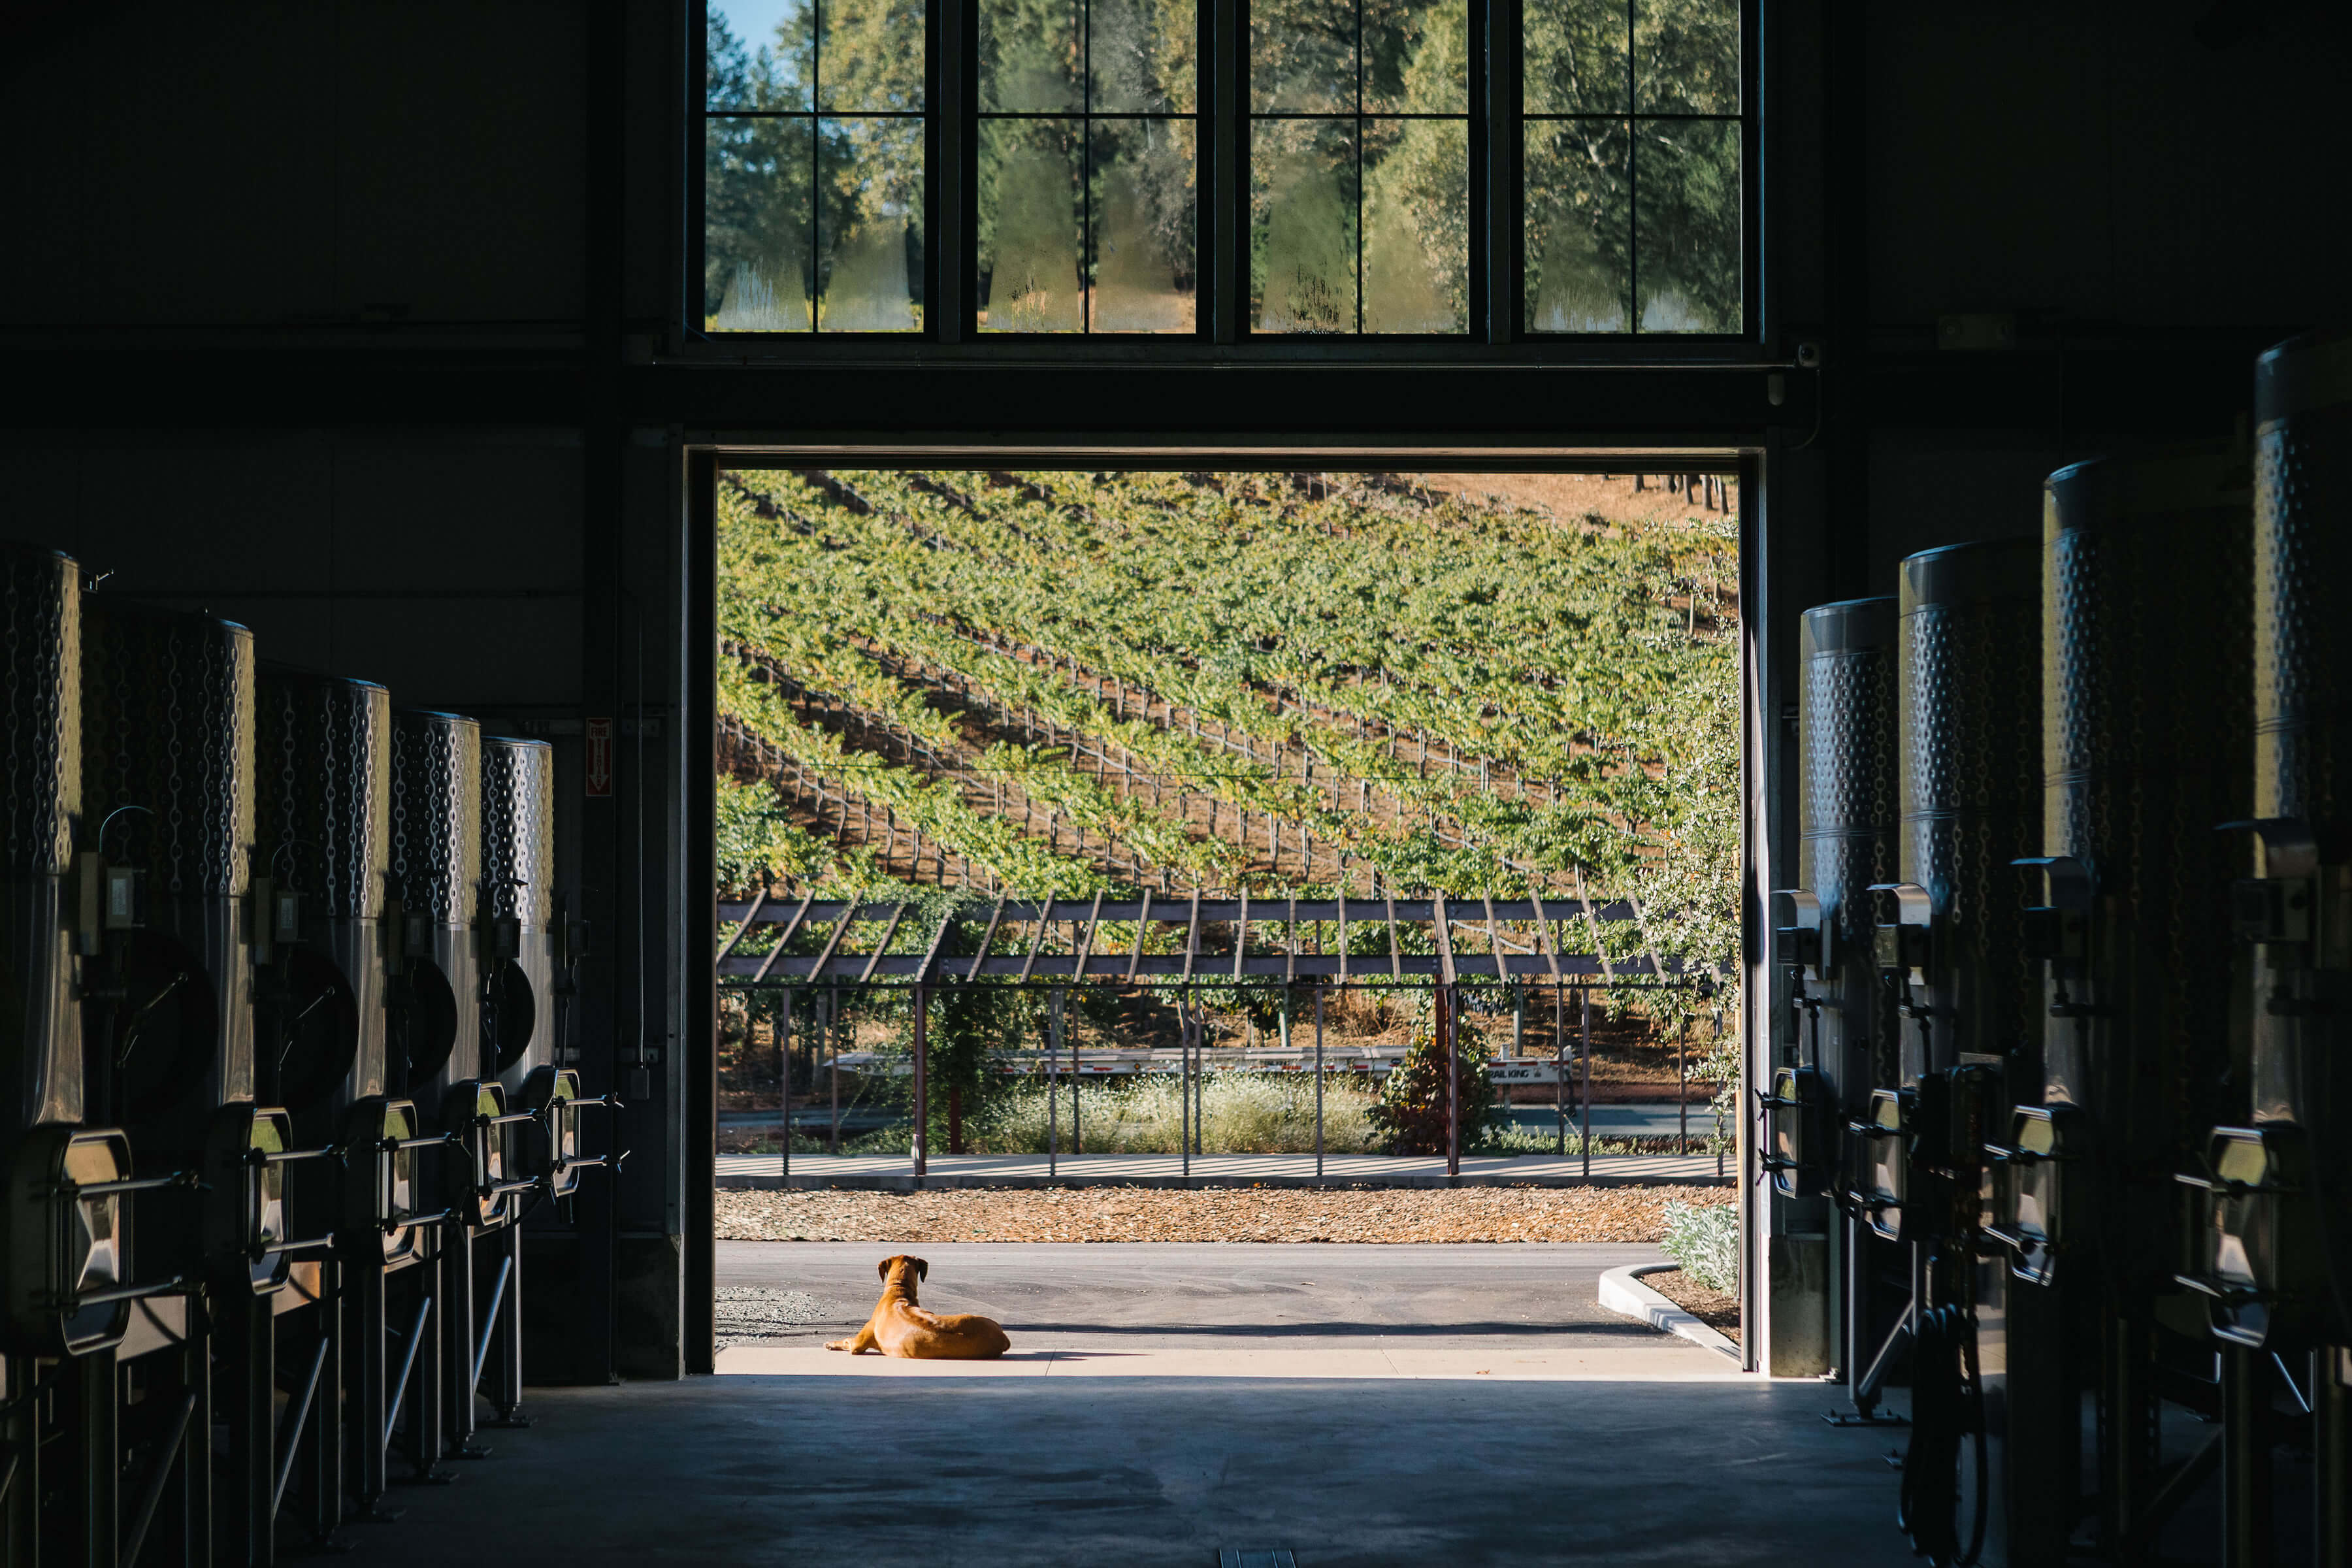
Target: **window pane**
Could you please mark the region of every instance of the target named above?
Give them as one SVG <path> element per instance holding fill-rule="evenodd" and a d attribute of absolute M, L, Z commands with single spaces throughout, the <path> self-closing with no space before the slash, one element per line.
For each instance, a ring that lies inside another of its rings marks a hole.
<path fill-rule="evenodd" d="M 909 112 L 922 110 L 926 59 L 926 10 L 922 0 L 821 0 L 817 79 L 822 106 L 832 110 Z"/>
<path fill-rule="evenodd" d="M 1738 0 L 1635 0 L 1633 39 L 1637 113 L 1737 114 L 1740 110 Z"/>
<path fill-rule="evenodd" d="M 1536 121 L 1526 126 L 1524 157 L 1526 327 L 1538 332 L 1616 332 L 1631 329 L 1630 208 L 1627 176 L 1627 128 L 1622 121 Z"/>
<path fill-rule="evenodd" d="M 982 330 L 993 331 L 1077 331 L 1084 328 L 1081 254 L 1083 231 L 1081 121 L 982 121 L 979 126 L 978 165 L 979 257 Z"/>
<path fill-rule="evenodd" d="M 813 108 L 809 93 L 813 18 L 809 0 L 709 0 L 706 26 L 706 106 L 713 109 L 805 110 Z"/>
<path fill-rule="evenodd" d="M 1259 121 L 1252 126 L 1251 323 L 1254 331 L 1270 333 L 1334 333 L 1358 331 L 1356 235 L 1358 185 L 1353 121 Z"/>
<path fill-rule="evenodd" d="M 1643 331 L 1738 332 L 1741 328 L 1740 281 L 1741 241 L 1740 125 L 1736 121 L 1639 121 L 1636 149 L 1635 238 L 1642 300 L 1640 319 Z"/>
<path fill-rule="evenodd" d="M 981 0 L 979 12 L 980 105 L 984 112 L 1076 111 L 1083 109 L 1084 9 L 1080 0 Z"/>
<path fill-rule="evenodd" d="M 1356 58 L 1357 9 L 1354 0 L 1264 0 L 1251 6 L 1251 100 L 1253 111 L 1296 113 L 1353 112 L 1357 108 Z"/>
<path fill-rule="evenodd" d="M 799 119 L 713 117 L 706 121 L 705 330 L 719 331 L 806 331 L 811 326 L 808 303 L 809 231 L 813 183 L 810 121 Z"/>
<path fill-rule="evenodd" d="M 1465 114 L 1468 110 L 1469 41 L 1466 0 L 1366 0 L 1363 9 L 1364 44 L 1364 111 L 1370 113 Z"/>
<path fill-rule="evenodd" d="M 1194 330 L 1196 292 L 1194 221 L 1197 195 L 1195 131 L 1191 120 L 1098 122 L 1094 129 L 1095 289 L 1093 330 L 1105 332 L 1188 332 Z"/>
<path fill-rule="evenodd" d="M 1622 0 L 1523 0 L 1523 107 L 1528 114 L 1623 114 L 1628 109 L 1628 18 Z"/>
<path fill-rule="evenodd" d="M 833 331 L 905 331 L 921 328 L 923 126 L 919 120 L 828 119 L 822 121 L 823 205 L 818 216 L 817 274 L 822 292 L 819 329 Z"/>
<path fill-rule="evenodd" d="M 1363 272 L 1363 331 L 1376 333 L 1458 333 L 1466 330 L 1468 316 L 1468 127 L 1464 121 L 1366 121 Z"/>
<path fill-rule="evenodd" d="M 1098 113 L 1142 113 L 1191 112 L 1196 99 L 1197 0 L 1091 0 L 1092 109 Z"/>

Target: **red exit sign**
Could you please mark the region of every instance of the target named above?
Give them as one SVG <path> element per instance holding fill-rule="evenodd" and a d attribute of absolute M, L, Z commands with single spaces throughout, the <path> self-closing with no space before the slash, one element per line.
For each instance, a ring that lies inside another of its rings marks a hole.
<path fill-rule="evenodd" d="M 591 798 L 606 798 L 612 795 L 613 771 L 613 721 L 609 717 L 593 718 L 584 720 L 586 795 Z"/>

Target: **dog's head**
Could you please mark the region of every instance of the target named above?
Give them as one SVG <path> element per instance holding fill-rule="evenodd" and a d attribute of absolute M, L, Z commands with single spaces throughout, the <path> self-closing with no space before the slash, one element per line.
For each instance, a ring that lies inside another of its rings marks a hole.
<path fill-rule="evenodd" d="M 886 1286 L 898 1284 L 911 1298 L 916 1292 L 918 1281 L 927 1278 L 928 1263 L 924 1259 L 906 1255 L 896 1255 L 879 1261 L 877 1271 Z"/>

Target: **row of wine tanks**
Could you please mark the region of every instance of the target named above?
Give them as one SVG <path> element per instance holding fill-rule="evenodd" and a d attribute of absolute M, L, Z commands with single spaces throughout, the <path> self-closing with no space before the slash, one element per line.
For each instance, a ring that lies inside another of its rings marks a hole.
<path fill-rule="evenodd" d="M 1802 616 L 1800 719 L 1802 887 L 1774 897 L 1781 980 L 1767 1131 L 1782 1210 L 1830 1237 L 1829 1340 L 1857 1423 L 1894 1423 L 1883 1396 L 1909 1385 L 1900 1522 L 1931 1563 L 2053 1563 L 2089 1552 L 2116 1562 L 2352 1563 L 2352 338 L 2288 342 L 2259 361 L 2255 447 L 2084 463 L 2050 476 L 2042 539 L 1932 549 L 1901 563 L 1898 596 L 1822 605 Z"/>
<path fill-rule="evenodd" d="M 391 1479 L 446 1478 L 444 1460 L 478 1456 L 478 1411 L 520 1421 L 521 1223 L 581 1182 L 583 1097 L 562 1048 L 570 973 L 551 879 L 553 775 L 544 742 L 492 736 L 457 714 L 396 710 L 383 686 L 259 665 L 246 627 L 87 592 L 76 562 L 51 550 L 0 543 L 0 1535 L 8 1564 L 258 1563 L 375 1517 Z"/>

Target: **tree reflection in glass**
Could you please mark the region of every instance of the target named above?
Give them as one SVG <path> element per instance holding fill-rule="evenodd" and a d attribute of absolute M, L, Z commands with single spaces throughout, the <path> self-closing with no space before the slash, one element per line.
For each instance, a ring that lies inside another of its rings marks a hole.
<path fill-rule="evenodd" d="M 983 332 L 1187 332 L 1194 327 L 1193 210 L 1197 204 L 1195 102 L 1197 13 L 1193 0 L 981 0 L 977 168 L 979 324 Z"/>
<path fill-rule="evenodd" d="M 1743 156 L 1738 0 L 1524 0 L 1522 88 L 1524 324 L 1532 332 L 1737 332 L 1742 330 Z"/>
<path fill-rule="evenodd" d="M 1264 0 L 1252 7 L 1251 57 L 1252 155 L 1251 327 L 1260 333 L 1460 333 L 1469 321 L 1468 13 L 1464 0 Z"/>
<path fill-rule="evenodd" d="M 704 327 L 710 331 L 909 331 L 922 329 L 924 10 L 916 0 L 712 0 L 706 21 Z"/>

